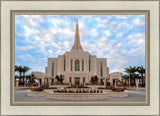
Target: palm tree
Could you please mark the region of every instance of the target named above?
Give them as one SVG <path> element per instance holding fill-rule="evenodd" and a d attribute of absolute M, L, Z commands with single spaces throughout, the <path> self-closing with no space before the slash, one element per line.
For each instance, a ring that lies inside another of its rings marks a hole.
<path fill-rule="evenodd" d="M 22 70 L 23 76 L 23 83 L 24 81 L 25 74 L 30 68 L 26 66 L 23 66 L 23 72 Z"/>
<path fill-rule="evenodd" d="M 18 72 L 19 72 L 19 74 L 20 80 L 19 80 L 21 83 L 21 76 L 23 71 L 23 67 L 21 65 L 19 66 L 15 66 L 15 71 Z"/>
<path fill-rule="evenodd" d="M 130 88 L 130 84 L 131 78 L 130 80 L 131 72 L 130 66 L 127 68 L 125 68 L 125 72 L 129 74 L 129 86 Z"/>
<path fill-rule="evenodd" d="M 137 70 L 139 69 L 135 66 L 133 67 L 129 66 L 129 67 L 131 71 L 132 77 L 133 75 L 133 81 L 135 85 L 135 72 L 139 71 Z"/>
<path fill-rule="evenodd" d="M 144 77 L 143 79 L 145 72 L 145 68 L 143 66 L 139 66 L 138 69 L 137 73 L 138 72 L 141 76 L 142 82 L 144 85 Z"/>
<path fill-rule="evenodd" d="M 129 80 L 129 76 L 127 75 L 123 75 L 122 78 L 125 82 Z"/>
<path fill-rule="evenodd" d="M 32 79 L 31 75 L 26 75 L 26 80 L 27 80 L 31 81 L 31 77 Z"/>
<path fill-rule="evenodd" d="M 18 66 L 16 64 L 15 66 L 15 72 L 19 71 L 18 70 Z"/>
<path fill-rule="evenodd" d="M 128 81 L 128 85 L 129 83 L 129 75 L 123 75 L 122 78 L 123 81 L 122 82 L 123 86 L 126 86 Z"/>

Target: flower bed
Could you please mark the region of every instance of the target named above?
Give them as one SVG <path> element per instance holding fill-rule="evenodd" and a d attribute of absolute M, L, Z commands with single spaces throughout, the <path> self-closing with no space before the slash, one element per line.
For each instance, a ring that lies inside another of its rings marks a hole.
<path fill-rule="evenodd" d="M 73 90 L 61 89 L 62 90 L 56 89 L 58 90 L 52 92 L 57 93 L 103 93 L 103 91 L 101 90 L 86 90 L 82 89 L 84 90 L 80 89 Z"/>
<path fill-rule="evenodd" d="M 57 87 L 51 87 L 48 89 L 57 89 Z"/>
<path fill-rule="evenodd" d="M 116 88 L 114 86 L 111 90 L 114 92 L 123 92 L 127 89 L 125 88 L 118 88 L 120 87 Z"/>
<path fill-rule="evenodd" d="M 36 88 L 30 90 L 32 91 L 43 91 L 45 89 L 43 87 L 40 87 Z"/>
<path fill-rule="evenodd" d="M 114 87 L 98 87 L 98 89 L 110 89 L 110 90 Z"/>

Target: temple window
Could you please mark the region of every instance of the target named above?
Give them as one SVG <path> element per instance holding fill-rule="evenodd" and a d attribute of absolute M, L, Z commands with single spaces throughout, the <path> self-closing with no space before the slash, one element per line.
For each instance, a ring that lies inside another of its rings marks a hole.
<path fill-rule="evenodd" d="M 84 71 L 84 60 L 82 60 L 82 71 Z"/>
<path fill-rule="evenodd" d="M 79 71 L 79 60 L 75 60 L 75 71 Z"/>
<path fill-rule="evenodd" d="M 101 78 L 103 76 L 102 69 L 102 62 L 100 65 L 100 70 Z"/>
<path fill-rule="evenodd" d="M 52 76 L 54 76 L 54 63 L 52 63 Z"/>
<path fill-rule="evenodd" d="M 64 58 L 64 72 L 66 69 L 66 60 Z"/>
<path fill-rule="evenodd" d="M 90 70 L 90 58 L 89 60 L 89 72 Z"/>
<path fill-rule="evenodd" d="M 72 70 L 72 59 L 71 61 L 71 72 Z"/>

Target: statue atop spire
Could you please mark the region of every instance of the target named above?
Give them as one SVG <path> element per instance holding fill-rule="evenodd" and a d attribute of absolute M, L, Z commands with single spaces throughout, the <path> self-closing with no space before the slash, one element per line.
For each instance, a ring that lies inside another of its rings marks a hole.
<path fill-rule="evenodd" d="M 76 26 L 75 37 L 74 44 L 72 48 L 72 50 L 77 50 L 75 51 L 83 50 L 83 49 L 80 43 L 80 37 L 79 33 L 78 20 L 76 20 Z"/>

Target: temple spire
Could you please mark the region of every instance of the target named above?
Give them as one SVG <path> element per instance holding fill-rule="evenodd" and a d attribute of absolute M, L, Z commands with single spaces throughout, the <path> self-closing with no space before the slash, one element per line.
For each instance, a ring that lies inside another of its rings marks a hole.
<path fill-rule="evenodd" d="M 76 50 L 76 51 L 80 50 L 84 50 L 83 49 L 80 43 L 80 37 L 79 33 L 78 20 L 76 20 L 76 26 L 75 37 L 74 44 L 72 48 L 72 50 Z"/>

